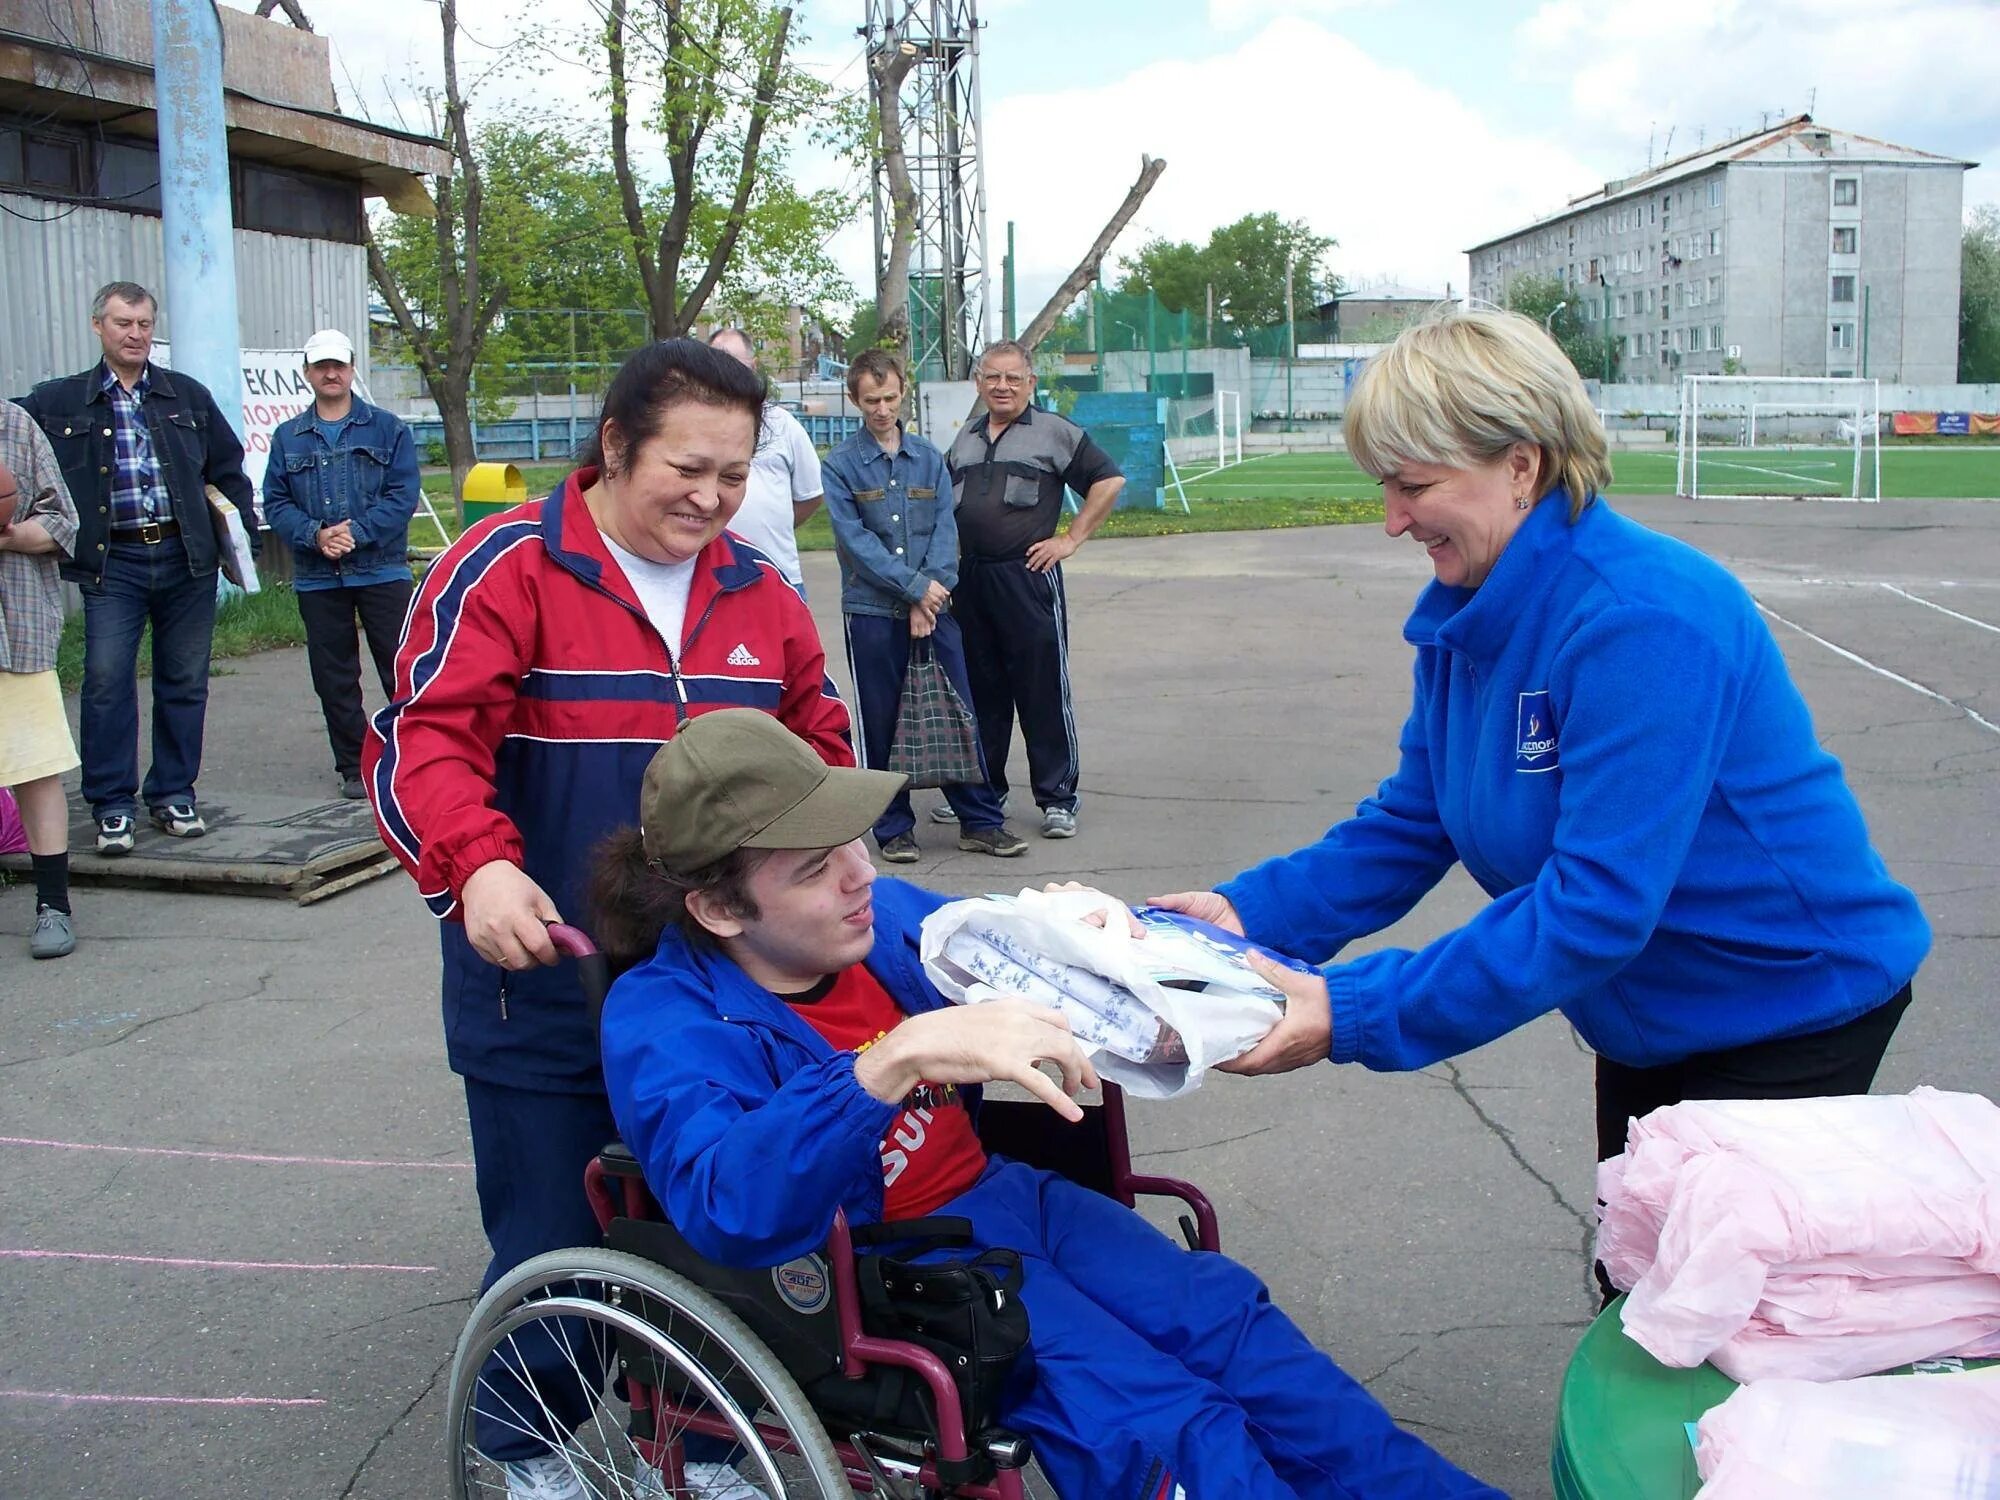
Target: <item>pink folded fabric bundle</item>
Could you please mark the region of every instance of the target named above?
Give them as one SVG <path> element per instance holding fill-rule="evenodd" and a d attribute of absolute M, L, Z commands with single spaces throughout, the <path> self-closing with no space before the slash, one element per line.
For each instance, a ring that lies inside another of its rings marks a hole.
<path fill-rule="evenodd" d="M 1708 1360 L 1739 1382 L 1780 1377 L 1837 1381 L 1944 1354 L 2000 1354 L 2000 1108 L 1981 1096 L 1919 1088 L 1909 1095 L 1774 1101 L 1692 1101 L 1658 1110 L 1631 1125 L 1625 1154 L 1599 1165 L 1599 1255 L 1615 1284 L 1630 1292 L 1622 1310 L 1624 1331 L 1661 1361 L 1686 1368 Z"/>
<path fill-rule="evenodd" d="M 0 788 L 0 854 L 26 852 L 28 848 L 24 827 L 19 816 L 17 805 L 8 789 Z"/>
<path fill-rule="evenodd" d="M 2000 1493 L 2000 1369 L 1939 1375 L 1879 1376 L 1827 1383 L 1778 1379 L 1742 1387 L 1700 1419 L 1696 1449 L 1702 1500 L 1969 1500 Z"/>

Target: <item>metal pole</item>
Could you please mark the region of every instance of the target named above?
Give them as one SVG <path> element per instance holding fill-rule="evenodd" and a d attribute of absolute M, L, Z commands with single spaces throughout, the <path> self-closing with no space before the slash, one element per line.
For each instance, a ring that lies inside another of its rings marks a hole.
<path fill-rule="evenodd" d="M 1147 324 L 1148 366 L 1147 391 L 1151 394 L 1157 390 L 1156 375 L 1157 336 L 1156 327 L 1157 295 L 1149 285 L 1147 296 Z"/>
<path fill-rule="evenodd" d="M 1004 337 L 1008 340 L 1015 340 L 1017 311 L 1016 289 L 1015 223 L 1010 219 L 1007 224 L 1007 245 L 1003 299 L 1004 325 Z"/>
<path fill-rule="evenodd" d="M 1294 293 L 1294 257 L 1288 253 L 1286 272 L 1285 300 L 1287 337 L 1286 380 L 1287 399 L 1286 404 L 1286 432 L 1292 431 L 1294 422 L 1293 367 L 1296 357 L 1296 339 Z"/>
<path fill-rule="evenodd" d="M 1602 384 L 1607 385 L 1612 384 L 1611 365 L 1611 352 L 1612 336 L 1607 333 L 1599 335 L 1602 348 Z M 1611 322 L 1611 294 L 1607 283 L 1604 284 L 1603 299 L 1602 324 L 1608 329 Z"/>
<path fill-rule="evenodd" d="M 1862 289 L 1862 310 L 1859 373 L 1862 378 L 1867 378 L 1869 373 L 1869 363 L 1870 301 L 1872 289 L 1865 284 Z"/>
<path fill-rule="evenodd" d="M 1093 328 L 1096 363 L 1100 391 L 1108 391 L 1107 349 L 1104 311 L 1101 305 L 1102 292 L 1095 284 L 1089 292 Z"/>
<path fill-rule="evenodd" d="M 151 0 L 165 269 L 165 301 L 170 313 L 173 367 L 207 386 L 234 434 L 243 434 L 241 355 L 229 170 L 224 118 L 221 22 L 213 0 Z"/>

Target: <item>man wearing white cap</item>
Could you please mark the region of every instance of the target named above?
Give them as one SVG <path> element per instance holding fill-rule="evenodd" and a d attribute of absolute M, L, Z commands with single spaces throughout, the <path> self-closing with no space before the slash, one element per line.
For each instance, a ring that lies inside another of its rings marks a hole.
<path fill-rule="evenodd" d="M 393 692 L 394 658 L 413 587 L 407 552 L 407 531 L 420 497 L 420 476 L 411 432 L 399 418 L 354 396 L 353 344 L 343 332 L 327 328 L 313 334 L 303 347 L 304 372 L 314 392 L 314 407 L 276 427 L 265 473 L 264 500 L 267 524 L 290 544 L 294 554 L 294 588 L 306 632 L 309 668 L 324 714 L 342 796 L 357 800 L 366 796 L 359 772 L 364 721 L 358 627 L 365 636 L 385 694 Z"/>

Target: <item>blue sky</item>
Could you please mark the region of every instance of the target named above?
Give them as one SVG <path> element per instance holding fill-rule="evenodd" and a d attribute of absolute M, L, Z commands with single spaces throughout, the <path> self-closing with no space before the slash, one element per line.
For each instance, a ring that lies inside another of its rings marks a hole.
<path fill-rule="evenodd" d="M 1811 105 L 1824 124 L 1986 164 L 1966 177 L 1966 204 L 2000 203 L 2000 5 L 1993 0 L 1554 0 L 1480 4 L 1464 0 L 985 0 L 981 5 L 990 221 L 997 257 L 1007 219 L 1019 224 L 1021 302 L 1035 307 L 1080 254 L 1137 173 L 1142 152 L 1166 157 L 1170 166 L 1112 258 L 1155 234 L 1194 239 L 1243 214 L 1271 209 L 1339 239 L 1331 267 L 1352 283 L 1387 279 L 1431 289 L 1464 286 L 1464 247 L 1534 218 L 1667 150 L 1676 152 Z M 435 12 L 406 0 L 347 0 L 315 17 L 365 94 L 379 94 L 376 79 L 435 69 Z M 856 87 L 862 0 L 799 0 L 813 66 Z M 570 98 L 587 112 L 592 70 L 576 67 L 534 80 L 537 100 Z M 460 0 L 468 30 L 505 34 L 521 0 Z M 856 287 L 867 288 L 871 248 L 865 222 L 839 235 L 834 246 Z M 533 0 L 538 15 L 589 17 L 590 0 Z"/>

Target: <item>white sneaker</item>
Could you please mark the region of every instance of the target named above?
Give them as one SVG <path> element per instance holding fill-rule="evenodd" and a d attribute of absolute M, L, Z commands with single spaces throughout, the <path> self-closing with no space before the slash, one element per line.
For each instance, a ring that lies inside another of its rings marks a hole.
<path fill-rule="evenodd" d="M 582 1482 L 572 1461 L 562 1454 L 553 1451 L 535 1458 L 500 1464 L 506 1479 L 508 1500 L 596 1500 Z"/>
<path fill-rule="evenodd" d="M 694 1463 L 684 1464 L 685 1487 L 670 1492 L 660 1471 L 642 1463 L 635 1472 L 634 1500 L 710 1500 L 768 1500 L 764 1491 L 750 1484 L 730 1463 Z"/>
<path fill-rule="evenodd" d="M 688 1463 L 684 1468 L 686 1483 L 685 1494 L 692 1500 L 768 1500 L 764 1491 L 750 1484 L 730 1463 Z"/>

